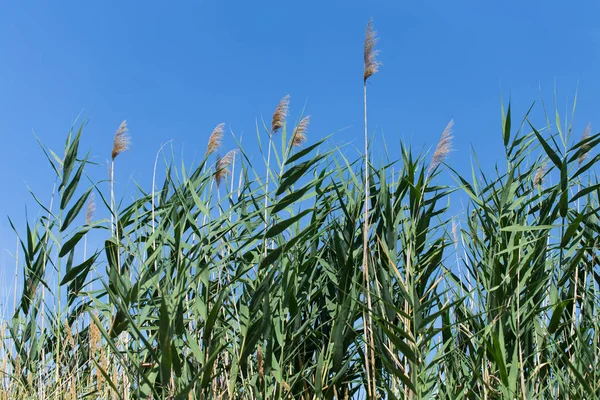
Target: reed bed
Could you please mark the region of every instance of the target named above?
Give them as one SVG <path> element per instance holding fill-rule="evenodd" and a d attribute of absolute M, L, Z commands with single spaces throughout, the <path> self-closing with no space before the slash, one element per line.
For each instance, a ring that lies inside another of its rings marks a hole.
<path fill-rule="evenodd" d="M 316 399 L 384 398 L 389 399 L 590 399 L 600 397 L 599 270 L 598 264 L 600 188 L 597 173 L 599 135 L 588 126 L 581 138 L 559 123 L 536 130 L 526 113 L 516 125 L 510 108 L 502 111 L 502 137 L 506 157 L 493 173 L 474 167 L 471 176 L 462 176 L 451 167 L 453 120 L 447 125 L 431 155 L 417 154 L 401 144 L 396 160 L 377 167 L 370 159 L 367 120 L 367 82 L 378 70 L 376 38 L 371 20 L 367 27 L 364 50 L 365 152 L 352 161 L 341 148 L 328 148 L 327 137 L 311 137 L 308 115 L 289 125 L 290 97 L 286 95 L 277 105 L 270 124 L 256 134 L 266 142 L 264 165 L 254 165 L 242 146 L 220 155 L 225 124 L 207 134 L 207 150 L 200 164 L 188 170 L 167 165 L 162 182 L 156 182 L 157 156 L 150 193 L 140 187 L 135 201 L 117 204 L 114 191 L 115 159 L 126 150 L 134 151 L 125 121 L 118 128 L 110 158 L 108 194 L 102 182 L 88 184 L 85 171 L 95 167 L 79 147 L 84 125 L 70 129 L 62 156 L 42 146 L 56 177 L 50 204 L 40 202 L 41 216 L 15 228 L 19 246 L 15 269 L 23 282 L 12 314 L 1 323 L 0 399 Z M 469 199 L 460 215 L 450 215 L 449 198 L 459 195 Z M 454 178 L 456 185 L 440 184 L 442 170 Z M 93 234 L 103 240 L 91 248 L 87 236 Z"/>

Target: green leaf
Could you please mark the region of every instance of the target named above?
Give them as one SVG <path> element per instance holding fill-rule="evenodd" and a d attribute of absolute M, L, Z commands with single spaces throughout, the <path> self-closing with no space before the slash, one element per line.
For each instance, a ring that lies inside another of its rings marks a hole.
<path fill-rule="evenodd" d="M 506 116 L 504 120 L 503 133 L 504 147 L 508 146 L 510 140 L 511 120 L 511 106 L 510 102 L 509 102 Z"/>
<path fill-rule="evenodd" d="M 557 329 L 559 326 L 560 322 L 566 303 L 567 302 L 561 302 L 557 304 L 556 304 L 551 318 L 548 327 L 548 332 L 551 334 L 555 333 Z"/>
<path fill-rule="evenodd" d="M 83 128 L 83 124 L 81 124 L 75 136 L 71 142 L 67 146 L 65 150 L 65 156 L 63 164 L 63 178 L 59 186 L 59 191 L 65 186 L 69 179 L 71 172 L 76 160 L 77 156 L 79 143 Z M 65 209 L 62 206 L 61 209 Z"/>
<path fill-rule="evenodd" d="M 559 209 L 561 217 L 564 218 L 566 217 L 568 209 L 568 184 L 567 163 L 563 162 L 560 169 L 561 173 L 560 174 L 560 184 L 561 192 L 559 202 Z"/>
<path fill-rule="evenodd" d="M 328 137 L 325 138 L 311 145 L 306 148 L 301 150 L 290 156 L 287 160 L 284 165 L 288 165 L 301 158 L 316 148 L 325 141 Z"/>
<path fill-rule="evenodd" d="M 529 124 L 545 151 L 548 156 L 557 168 L 560 170 L 562 164 L 560 158 L 547 142 L 541 135 L 533 126 L 528 120 Z"/>
<path fill-rule="evenodd" d="M 558 227 L 559 226 L 553 225 L 546 225 L 532 226 L 514 225 L 513 225 L 501 228 L 501 231 L 510 232 L 521 232 L 534 231 L 547 230 Z"/>
<path fill-rule="evenodd" d="M 87 162 L 87 155 L 86 159 L 82 160 L 73 179 L 69 184 L 64 191 L 62 195 L 60 208 L 63 210 L 65 209 L 68 203 L 74 194 L 84 170 L 84 168 Z"/>
<path fill-rule="evenodd" d="M 60 250 L 59 255 L 59 257 L 63 257 L 70 252 L 85 235 L 85 234 L 92 228 L 88 226 L 83 228 L 83 229 L 76 233 L 64 244 Z"/>
<path fill-rule="evenodd" d="M 315 182 L 311 182 L 300 189 L 296 190 L 284 197 L 280 200 L 273 206 L 272 213 L 276 213 L 284 209 L 291 204 L 296 202 L 300 200 L 305 194 L 315 186 Z"/>
<path fill-rule="evenodd" d="M 60 230 L 61 232 L 65 231 L 72 222 L 77 216 L 85 204 L 93 188 L 89 188 L 77 201 L 73 206 L 67 213 L 63 223 Z"/>
<path fill-rule="evenodd" d="M 162 382 L 168 382 L 171 377 L 171 372 L 172 358 L 170 340 L 170 318 L 164 297 L 161 298 L 159 314 L 159 341 L 161 349 L 161 358 L 160 362 L 161 378 Z"/>
<path fill-rule="evenodd" d="M 282 247 L 278 247 L 274 249 L 269 249 L 266 257 L 262 259 L 259 265 L 259 270 L 264 268 L 270 265 L 276 261 L 280 256 L 282 252 L 283 248 Z"/>
<path fill-rule="evenodd" d="M 276 224 L 269 229 L 266 234 L 266 238 L 271 238 L 279 234 L 285 230 L 291 225 L 298 221 L 305 216 L 313 211 L 313 209 L 306 209 L 300 213 L 290 218 L 284 220 Z"/>
<path fill-rule="evenodd" d="M 81 274 L 86 274 L 95 261 L 99 253 L 95 253 L 95 254 L 86 260 L 82 263 L 68 270 L 65 274 L 59 285 L 64 285 L 70 282 L 75 279 Z"/>
<path fill-rule="evenodd" d="M 581 214 L 578 214 L 576 219 L 572 222 L 566 230 L 562 238 L 561 245 L 561 247 L 565 248 L 579 227 L 581 223 L 583 220 L 584 215 L 580 213 Z"/>
<path fill-rule="evenodd" d="M 573 202 L 589 194 L 590 193 L 600 189 L 600 184 L 595 184 L 581 189 L 571 198 L 570 202 Z"/>
<path fill-rule="evenodd" d="M 276 197 L 282 194 L 308 171 L 309 168 L 325 157 L 325 155 L 319 155 L 312 159 L 299 164 L 291 168 L 283 174 L 281 178 L 281 182 L 276 192 Z"/>

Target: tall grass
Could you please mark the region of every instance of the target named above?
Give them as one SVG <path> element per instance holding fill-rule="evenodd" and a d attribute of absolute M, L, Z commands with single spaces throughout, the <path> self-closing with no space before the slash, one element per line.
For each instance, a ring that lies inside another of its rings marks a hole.
<path fill-rule="evenodd" d="M 581 140 L 555 116 L 556 125 L 535 129 L 527 112 L 515 130 L 510 107 L 502 115 L 502 136 L 506 158 L 493 174 L 474 167 L 470 177 L 462 176 L 448 165 L 453 121 L 445 128 L 432 157 L 416 154 L 402 144 L 396 161 L 379 167 L 370 162 L 366 118 L 366 86 L 373 47 L 366 48 L 375 35 L 369 22 L 365 47 L 365 154 L 352 161 L 339 148 L 327 149 L 324 137 L 311 143 L 306 116 L 287 134 L 288 96 L 278 104 L 271 127 L 256 133 L 268 141 L 264 165 L 254 165 L 241 146 L 219 157 L 224 125 L 218 125 L 209 137 L 205 159 L 191 171 L 168 164 L 163 182 L 156 182 L 157 154 L 150 193 L 140 187 L 136 201 L 120 206 L 114 199 L 114 151 L 107 194 L 100 183 L 86 184 L 86 169 L 95 168 L 78 149 L 85 125 L 70 130 L 62 157 L 42 146 L 57 181 L 50 205 L 37 201 L 44 212 L 20 229 L 13 225 L 19 241 L 18 270 L 24 281 L 12 316 L 2 322 L 1 399 L 33 398 L 310 399 L 382 398 L 397 399 L 518 399 L 593 398 L 600 396 L 600 377 L 597 368 L 600 353 L 599 324 L 598 216 L 600 188 L 596 174 L 600 136 L 587 129 Z M 469 198 L 461 216 L 451 216 L 448 206 L 451 195 Z M 453 187 L 438 184 L 443 169 L 457 180 Z M 88 233 L 104 239 L 97 247 L 89 250 Z M 108 214 L 111 221 L 93 219 Z"/>

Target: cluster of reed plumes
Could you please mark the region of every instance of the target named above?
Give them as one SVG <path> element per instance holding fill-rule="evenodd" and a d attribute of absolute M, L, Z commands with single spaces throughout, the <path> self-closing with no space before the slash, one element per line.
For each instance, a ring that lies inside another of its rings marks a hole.
<path fill-rule="evenodd" d="M 51 203 L 40 203 L 41 216 L 20 230 L 17 267 L 23 283 L 13 315 L 2 323 L 0 398 L 305 399 L 395 398 L 494 399 L 591 399 L 600 396 L 599 284 L 598 253 L 600 190 L 595 169 L 600 156 L 594 154 L 600 138 L 588 128 L 581 140 L 572 138 L 570 127 L 533 128 L 527 114 L 515 130 L 510 110 L 501 113 L 506 160 L 493 176 L 477 169 L 466 179 L 446 165 L 451 147 L 453 121 L 448 124 L 431 155 L 416 155 L 402 145 L 398 159 L 375 167 L 368 152 L 366 82 L 381 67 L 375 56 L 375 35 L 369 22 L 365 46 L 365 153 L 353 162 L 339 148 L 325 149 L 327 137 L 310 141 L 308 116 L 288 130 L 289 96 L 284 97 L 259 137 L 266 138 L 265 165 L 254 165 L 242 147 L 220 156 L 225 125 L 217 125 L 209 138 L 204 160 L 195 168 L 177 171 L 172 163 L 149 193 L 140 189 L 137 200 L 119 207 L 114 197 L 115 158 L 131 146 L 125 122 L 117 131 L 110 162 L 109 194 L 101 183 L 89 185 L 82 178 L 91 166 L 79 150 L 82 127 L 69 132 L 63 159 L 44 149 L 57 177 Z M 464 213 L 452 216 L 448 207 L 450 195 L 469 199 Z M 458 182 L 455 188 L 440 185 L 440 171 L 447 171 Z M 87 236 L 93 234 L 102 242 L 88 250 Z"/>

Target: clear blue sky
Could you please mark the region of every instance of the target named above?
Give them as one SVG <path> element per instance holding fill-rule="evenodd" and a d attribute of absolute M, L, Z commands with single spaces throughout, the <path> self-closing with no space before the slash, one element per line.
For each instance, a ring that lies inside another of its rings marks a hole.
<path fill-rule="evenodd" d="M 8 252 L 13 252 L 15 243 L 6 215 L 12 216 L 21 229 L 26 205 L 34 216 L 38 210 L 27 191 L 26 183 L 47 202 L 52 185 L 52 173 L 36 143 L 33 132 L 49 147 L 61 151 L 70 122 L 81 112 L 89 122 L 82 145 L 101 166 L 96 169 L 95 178 L 103 179 L 115 129 L 124 118 L 129 122 L 134 148 L 118 158 L 120 189 L 133 188 L 132 179 L 149 188 L 155 151 L 171 138 L 178 156 L 182 154 L 188 164 L 203 156 L 208 136 L 215 125 L 225 121 L 237 136 L 243 134 L 246 151 L 256 154 L 255 118 L 269 119 L 278 100 L 288 92 L 292 99 L 291 121 L 297 120 L 303 106 L 312 117 L 308 140 L 314 140 L 344 128 L 335 141 L 360 144 L 362 132 L 362 50 L 365 26 L 371 15 L 380 38 L 382 70 L 369 81 L 370 127 L 378 144 L 384 138 L 393 153 L 401 139 L 419 150 L 434 146 L 448 120 L 455 119 L 455 150 L 448 161 L 460 170 L 468 169 L 471 144 L 488 167 L 502 158 L 500 131 L 500 95 L 512 98 L 515 114 L 520 116 L 531 103 L 543 97 L 551 106 L 555 83 L 561 111 L 571 104 L 578 84 L 577 133 L 600 111 L 600 25 L 600 3 L 593 1 L 367 1 L 239 2 L 213 1 L 61 1 L 1 2 L 0 7 L 0 172 L 3 194 L 0 198 L 0 267 L 6 280 L 14 265 Z M 231 148 L 234 142 L 228 136 L 224 148 Z M 534 118 L 541 125 L 541 112 Z"/>

